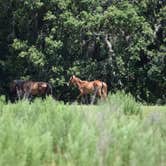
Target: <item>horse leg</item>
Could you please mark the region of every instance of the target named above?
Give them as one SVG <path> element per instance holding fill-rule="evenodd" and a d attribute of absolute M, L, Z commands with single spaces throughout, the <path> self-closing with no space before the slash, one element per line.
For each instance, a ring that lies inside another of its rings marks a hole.
<path fill-rule="evenodd" d="M 92 97 L 91 104 L 95 104 L 94 103 L 96 97 L 97 91 L 98 93 L 98 88 L 95 88 L 94 93 L 94 95 Z"/>
<path fill-rule="evenodd" d="M 16 88 L 17 95 L 18 99 L 19 100 L 23 99 L 23 90 L 20 88 Z"/>
<path fill-rule="evenodd" d="M 31 100 L 32 97 L 29 91 L 28 91 L 24 93 L 24 99 Z"/>
<path fill-rule="evenodd" d="M 27 92 L 25 92 L 23 96 L 23 99 L 27 99 Z"/>
<path fill-rule="evenodd" d="M 33 101 L 34 97 L 29 91 L 25 93 L 24 98 L 25 99 L 29 101 L 29 103 L 30 103 Z"/>
<path fill-rule="evenodd" d="M 46 99 L 46 94 L 45 94 L 43 95 L 42 96 L 42 100 Z"/>
<path fill-rule="evenodd" d="M 10 98 L 8 93 L 6 91 L 5 96 L 5 100 L 6 104 L 7 104 Z"/>
<path fill-rule="evenodd" d="M 81 96 L 81 102 L 82 104 L 82 99 L 83 93 L 80 93 L 77 97 L 77 102 L 80 98 Z"/>
<path fill-rule="evenodd" d="M 77 97 L 77 101 L 82 95 L 81 92 Z"/>
<path fill-rule="evenodd" d="M 20 100 L 23 99 L 23 98 L 24 94 L 23 96 L 23 91 L 21 90 L 19 90 L 19 98 Z"/>
<path fill-rule="evenodd" d="M 102 94 L 101 89 L 98 90 L 98 95 L 101 100 L 103 100 L 103 98 L 104 98 Z"/>
<path fill-rule="evenodd" d="M 8 102 L 9 99 L 7 95 L 5 95 L 5 103 L 9 103 Z"/>
<path fill-rule="evenodd" d="M 16 86 L 16 92 L 18 100 L 20 100 L 20 93 L 18 88 Z"/>
<path fill-rule="evenodd" d="M 107 84 L 105 83 L 103 83 L 103 86 L 101 90 L 102 90 L 103 99 L 106 100 L 107 96 Z"/>
<path fill-rule="evenodd" d="M 89 104 L 88 101 L 88 95 L 85 95 L 85 104 Z"/>
<path fill-rule="evenodd" d="M 83 96 L 82 94 L 81 101 L 83 104 L 87 104 L 87 95 L 85 95 Z"/>
<path fill-rule="evenodd" d="M 30 95 L 28 99 L 31 104 L 32 102 L 33 101 L 35 97 L 32 95 Z"/>

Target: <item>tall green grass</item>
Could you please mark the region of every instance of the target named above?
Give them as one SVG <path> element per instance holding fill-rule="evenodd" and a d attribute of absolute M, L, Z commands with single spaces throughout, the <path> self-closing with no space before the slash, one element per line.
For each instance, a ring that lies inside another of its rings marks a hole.
<path fill-rule="evenodd" d="M 138 114 L 142 114 L 141 105 L 142 104 L 137 103 L 133 96 L 130 94 L 125 94 L 124 92 L 120 92 L 120 91 L 115 94 L 109 94 L 107 101 L 107 102 L 103 103 L 110 107 L 111 109 L 115 107 L 117 108 L 115 109 L 123 112 L 123 113 L 127 115 Z"/>
<path fill-rule="evenodd" d="M 97 106 L 64 105 L 63 103 L 57 102 L 50 98 L 44 101 L 38 99 L 34 102 L 30 104 L 26 101 L 22 101 L 15 104 L 5 104 L 4 102 L 0 102 L 0 166 L 52 166 L 111 166 L 109 165 L 118 166 L 164 166 L 166 162 L 166 112 L 153 112 L 144 117 L 139 116 L 143 111 L 140 106 L 130 95 L 126 95 L 123 93 L 117 93 L 117 94 L 109 96 L 108 101 Z"/>

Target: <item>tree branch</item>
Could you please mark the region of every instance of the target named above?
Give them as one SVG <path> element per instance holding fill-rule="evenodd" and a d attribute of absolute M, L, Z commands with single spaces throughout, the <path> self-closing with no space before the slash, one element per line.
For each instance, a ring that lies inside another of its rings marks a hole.
<path fill-rule="evenodd" d="M 106 34 L 104 39 L 109 49 L 109 51 L 111 54 L 115 51 L 113 51 L 111 42 L 108 40 L 108 34 Z"/>

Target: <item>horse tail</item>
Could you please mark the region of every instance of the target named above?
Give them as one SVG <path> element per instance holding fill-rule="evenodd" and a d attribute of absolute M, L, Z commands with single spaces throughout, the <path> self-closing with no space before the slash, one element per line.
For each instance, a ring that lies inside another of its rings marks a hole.
<path fill-rule="evenodd" d="M 52 96 L 52 87 L 50 83 L 47 83 L 47 91 L 46 92 L 47 94 Z"/>
<path fill-rule="evenodd" d="M 106 83 L 104 82 L 102 82 L 102 86 L 101 91 L 105 99 L 107 96 L 108 92 L 108 88 Z"/>

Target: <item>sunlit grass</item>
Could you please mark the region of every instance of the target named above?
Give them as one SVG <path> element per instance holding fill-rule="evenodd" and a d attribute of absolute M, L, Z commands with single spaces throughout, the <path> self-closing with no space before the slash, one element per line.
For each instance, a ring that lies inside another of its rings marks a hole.
<path fill-rule="evenodd" d="M 40 165 L 49 166 L 56 165 L 64 166 L 68 165 L 75 166 L 108 166 L 112 165 L 117 166 L 141 166 L 155 166 L 157 165 L 164 166 L 166 162 L 166 106 L 143 106 L 135 102 L 135 100 L 129 95 L 118 93 L 110 96 L 108 100 L 97 105 L 66 105 L 61 102 L 56 102 L 51 97 L 44 101 L 38 99 L 31 103 L 30 105 L 28 101 L 22 101 L 15 104 L 6 104 L 1 100 L 0 105 L 0 165 L 24 166 L 36 166 Z"/>

